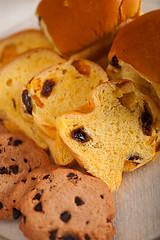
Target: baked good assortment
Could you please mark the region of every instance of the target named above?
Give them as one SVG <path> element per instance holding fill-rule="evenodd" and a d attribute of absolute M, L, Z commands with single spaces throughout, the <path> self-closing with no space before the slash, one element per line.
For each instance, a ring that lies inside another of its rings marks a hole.
<path fill-rule="evenodd" d="M 148 95 L 160 106 L 160 86 L 159 88 L 160 76 L 159 60 L 160 52 L 160 10 L 156 10 L 145 14 L 136 19 L 125 26 L 119 31 L 114 41 L 111 49 L 108 56 L 109 60 L 109 65 L 107 71 L 110 79 L 128 79 L 132 80 L 139 90 Z"/>
<path fill-rule="evenodd" d="M 81 0 L 73 1 L 75 0 L 42 0 L 39 4 L 36 13 L 39 19 L 40 26 L 52 44 L 55 50 L 61 55 L 65 57 L 75 57 L 95 59 L 101 55 L 108 50 L 113 40 L 116 33 L 120 27 L 128 21 L 135 18 L 139 16 L 140 12 L 141 0 L 128 1 L 128 0 L 121 1 L 121 0 L 116 1 L 112 0 L 95 0 L 91 1 Z"/>
<path fill-rule="evenodd" d="M 7 129 L 13 132 L 21 132 L 29 137 L 35 141 L 40 147 L 47 148 L 47 145 L 42 136 L 37 132 L 35 128 L 31 117 L 26 114 L 23 110 L 21 106 L 21 98 L 23 90 L 26 84 L 35 74 L 39 72 L 43 69 L 57 63 L 65 61 L 61 57 L 56 54 L 52 49 L 42 48 L 34 49 L 26 52 L 21 55 L 17 56 L 14 60 L 3 66 L 0 70 L 1 87 L 0 88 L 0 117 L 3 121 L 3 122 Z M 29 100 L 30 98 L 27 94 L 23 96 L 25 101 Z M 30 108 L 29 102 L 27 107 Z"/>
<path fill-rule="evenodd" d="M 75 170 L 64 168 L 58 168 L 51 171 L 48 177 L 44 177 L 23 199 L 23 203 L 21 206 L 21 211 L 23 215 L 20 228 L 28 239 L 40 240 L 57 239 L 77 239 L 81 240 L 96 239 L 102 240 L 109 239 L 115 234 L 115 228 L 111 225 L 115 214 L 115 210 L 111 192 L 104 182 L 97 178 L 92 177 Z"/>
<path fill-rule="evenodd" d="M 8 199 L 10 195 L 16 184 L 20 181 L 25 181 L 27 174 L 37 167 L 41 167 L 43 168 L 51 165 L 50 160 L 47 154 L 31 140 L 24 136 L 19 134 L 5 133 L 1 133 L 0 136 L 0 219 L 11 219 L 16 218 L 14 214 L 19 213 L 15 209 L 11 207 L 10 201 Z"/>
<path fill-rule="evenodd" d="M 151 99 L 137 90 L 132 82 L 128 80 L 121 80 L 117 81 L 107 82 L 99 86 L 92 91 L 89 97 L 89 103 L 84 112 L 74 111 L 63 114 L 56 119 L 56 127 L 60 136 L 74 155 L 79 164 L 85 168 L 90 173 L 106 182 L 112 191 L 118 188 L 121 182 L 121 175 L 123 171 L 130 171 L 139 167 L 156 157 L 159 151 L 160 131 L 160 113 L 159 109 Z"/>
<path fill-rule="evenodd" d="M 32 29 L 26 29 L 28 30 L 21 31 L 17 33 L 5 38 L 0 40 L 0 67 L 10 61 L 18 55 L 31 49 L 43 47 L 44 48 L 52 48 L 51 45 L 42 32 L 38 30 Z"/>
<path fill-rule="evenodd" d="M 155 158 L 160 150 L 160 126 L 159 73 L 160 36 L 159 32 L 160 18 L 160 10 L 150 12 L 139 17 L 141 0 L 108 1 L 102 0 L 97 1 L 71 0 L 43 0 L 39 3 L 36 13 L 45 35 L 40 31 L 31 29 L 17 33 L 0 41 L 0 151 L 0 219 L 21 219 L 20 229 L 29 240 L 56 240 L 90 240 L 95 239 L 102 240 L 111 239 L 115 233 L 115 227 L 111 224 L 115 215 L 115 210 L 111 192 L 118 188 L 122 179 L 122 172 L 132 171 L 142 166 Z M 43 149 L 49 150 L 55 165 L 71 165 L 73 169 L 59 167 L 52 164 L 49 156 Z M 93 59 L 104 67 L 108 65 L 107 72 L 95 63 L 82 58 Z M 76 161 L 85 173 L 76 170 Z"/>

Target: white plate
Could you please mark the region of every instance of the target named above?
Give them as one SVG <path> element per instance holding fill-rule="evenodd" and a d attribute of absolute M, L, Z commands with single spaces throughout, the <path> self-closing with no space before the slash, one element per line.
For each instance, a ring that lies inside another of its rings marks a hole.
<path fill-rule="evenodd" d="M 114 223 L 116 227 L 116 234 L 113 240 L 152 240 L 160 236 L 160 165 L 160 156 L 156 160 L 131 173 L 124 173 L 122 183 L 117 191 L 113 193 L 116 209 L 116 217 Z M 38 28 L 38 22 L 34 14 L 39 0 L 0 0 L 0 38 L 20 30 L 28 28 Z M 19 228 L 19 221 L 0 221 L 0 239 L 20 240 L 24 240 L 26 239 L 20 231 Z M 160 8 L 160 0 L 143 0 L 142 7 L 142 12 L 146 12 L 155 9 Z"/>

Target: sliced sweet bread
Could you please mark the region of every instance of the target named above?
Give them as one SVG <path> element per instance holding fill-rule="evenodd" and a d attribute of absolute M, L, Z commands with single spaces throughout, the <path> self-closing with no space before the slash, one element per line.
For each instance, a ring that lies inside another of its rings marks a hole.
<path fill-rule="evenodd" d="M 30 29 L 19 32 L 0 40 L 0 66 L 12 60 L 15 56 L 31 49 L 43 47 L 50 48 L 52 48 L 51 44 L 49 42 L 41 31 L 33 29 Z"/>
<path fill-rule="evenodd" d="M 91 92 L 89 99 L 88 107 L 86 107 L 85 112 L 74 111 L 63 114 L 57 118 L 56 125 L 59 135 L 70 149 L 74 155 L 79 164 L 85 168 L 89 173 L 102 179 L 108 184 L 112 191 L 118 188 L 121 182 L 121 176 L 125 165 L 125 171 L 137 168 L 154 159 L 160 150 L 160 114 L 159 109 L 151 99 L 137 90 L 132 82 L 128 80 L 118 80 L 116 81 L 108 82 L 101 85 Z"/>
<path fill-rule="evenodd" d="M 88 60 L 82 59 L 76 60 L 70 60 L 62 64 L 52 66 L 38 74 L 29 81 L 25 89 L 22 94 L 22 99 L 25 109 L 23 110 L 28 111 L 28 115 L 32 115 L 37 126 L 48 136 L 55 139 L 56 135 L 55 121 L 57 116 L 62 113 L 66 111 L 73 110 L 86 102 L 89 92 L 95 87 L 101 83 L 108 81 L 108 78 L 106 73 L 101 67 L 94 63 Z M 28 103 L 24 97 L 24 95 L 28 95 L 30 99 L 31 103 L 31 109 L 33 110 L 28 109 Z"/>
<path fill-rule="evenodd" d="M 40 146 L 47 149 L 47 145 L 42 138 L 41 134 L 37 133 L 36 129 L 33 122 L 32 117 L 22 111 L 21 106 L 21 98 L 22 92 L 24 87 L 31 78 L 36 74 L 41 71 L 45 68 L 50 66 L 64 61 L 63 59 L 56 54 L 53 50 L 45 48 L 41 48 L 37 49 L 31 50 L 23 54 L 18 56 L 13 60 L 7 64 L 2 67 L 0 71 L 0 78 L 1 82 L 0 89 L 0 117 L 3 121 L 4 125 L 12 132 L 22 132 L 26 135 L 32 139 Z M 28 103 L 30 102 L 30 98 L 27 94 L 24 99 L 27 99 Z"/>

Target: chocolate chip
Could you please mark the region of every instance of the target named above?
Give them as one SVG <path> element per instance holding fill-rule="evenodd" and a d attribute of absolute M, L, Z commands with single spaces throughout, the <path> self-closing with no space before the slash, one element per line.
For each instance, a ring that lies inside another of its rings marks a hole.
<path fill-rule="evenodd" d="M 151 126 L 153 121 L 152 116 L 149 112 L 145 106 L 144 108 L 144 112 L 143 112 L 141 117 L 142 123 L 142 129 L 144 134 L 148 136 L 152 135 L 151 134 Z"/>
<path fill-rule="evenodd" d="M 0 173 L 1 175 L 6 174 L 10 174 L 10 170 L 9 172 L 8 169 L 4 167 L 0 168 Z"/>
<path fill-rule="evenodd" d="M 65 240 L 78 240 L 79 239 L 77 235 L 73 236 L 69 234 L 65 234 L 67 235 L 64 235 L 58 239 Z"/>
<path fill-rule="evenodd" d="M 26 216 L 23 216 L 23 221 L 25 225 L 26 222 Z"/>
<path fill-rule="evenodd" d="M 21 212 L 15 208 L 13 208 L 13 217 L 15 220 L 19 218 L 21 216 Z"/>
<path fill-rule="evenodd" d="M 11 158 L 12 161 L 15 161 L 15 159 Z"/>
<path fill-rule="evenodd" d="M 36 178 L 35 177 L 31 177 L 31 180 L 36 180 Z"/>
<path fill-rule="evenodd" d="M 77 175 L 73 174 L 75 173 L 70 173 L 66 176 L 70 178 L 71 178 Z"/>
<path fill-rule="evenodd" d="M 90 240 L 90 238 L 87 234 L 84 236 L 85 240 Z"/>
<path fill-rule="evenodd" d="M 39 194 L 38 192 L 33 199 L 34 200 L 40 200 L 41 196 L 40 192 Z"/>
<path fill-rule="evenodd" d="M 89 141 L 90 139 L 89 135 L 84 131 L 84 128 L 80 128 L 73 130 L 71 133 L 71 137 L 77 141 L 81 143 L 83 143 Z"/>
<path fill-rule="evenodd" d="M 81 198 L 77 197 L 75 197 L 75 202 L 77 206 L 80 206 L 84 204 L 83 200 Z"/>
<path fill-rule="evenodd" d="M 43 181 L 45 179 L 49 179 L 50 177 L 49 173 L 47 176 L 46 174 L 43 178 Z"/>
<path fill-rule="evenodd" d="M 49 239 L 51 240 L 55 240 L 56 238 L 56 236 L 58 229 L 50 231 L 49 232 Z"/>
<path fill-rule="evenodd" d="M 55 84 L 55 83 L 51 78 L 50 80 L 46 80 L 44 83 L 41 93 L 43 96 L 47 97 L 51 94 L 53 87 Z"/>
<path fill-rule="evenodd" d="M 62 221 L 66 223 L 70 220 L 71 216 L 71 214 L 67 211 L 66 211 L 62 213 L 60 217 Z"/>
<path fill-rule="evenodd" d="M 121 65 L 120 67 L 119 62 L 116 56 L 115 55 L 112 59 L 111 65 L 119 69 L 121 68 Z"/>
<path fill-rule="evenodd" d="M 35 211 L 41 212 L 42 210 L 42 205 L 40 201 L 34 208 Z"/>
<path fill-rule="evenodd" d="M 0 203 L 0 209 L 4 208 L 3 207 L 3 203 L 1 201 Z"/>
<path fill-rule="evenodd" d="M 19 167 L 16 165 L 12 165 L 8 167 L 10 168 L 9 169 L 16 175 L 18 172 Z"/>
<path fill-rule="evenodd" d="M 11 141 L 12 143 L 13 137 L 10 137 L 9 139 L 8 146 L 12 144 Z"/>
<path fill-rule="evenodd" d="M 29 95 L 27 90 L 24 90 L 22 93 L 22 100 L 26 108 L 26 111 L 30 114 L 32 114 L 33 107 L 32 106 L 31 97 Z"/>
<path fill-rule="evenodd" d="M 23 143 L 23 141 L 19 139 L 18 139 L 14 141 L 13 144 L 15 146 L 17 146 Z"/>
<path fill-rule="evenodd" d="M 28 171 L 29 174 L 32 170 L 31 167 Z"/>
<path fill-rule="evenodd" d="M 28 161 L 28 160 L 24 158 L 24 162 L 27 163 Z"/>
<path fill-rule="evenodd" d="M 21 180 L 21 182 L 26 183 L 26 178 L 25 180 Z"/>
<path fill-rule="evenodd" d="M 89 221 L 86 221 L 86 225 L 90 224 L 89 223 Z"/>
<path fill-rule="evenodd" d="M 104 195 L 100 195 L 101 199 L 104 199 Z"/>
<path fill-rule="evenodd" d="M 108 217 L 107 219 L 107 223 L 111 222 L 111 221 Z"/>
<path fill-rule="evenodd" d="M 136 155 L 131 155 L 128 160 L 135 161 L 140 159 L 140 156 Z"/>

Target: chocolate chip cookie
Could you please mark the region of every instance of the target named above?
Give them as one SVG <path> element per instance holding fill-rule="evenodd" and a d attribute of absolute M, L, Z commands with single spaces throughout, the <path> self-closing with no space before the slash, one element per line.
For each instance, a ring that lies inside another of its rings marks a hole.
<path fill-rule="evenodd" d="M 23 215 L 20 228 L 28 239 L 41 240 L 54 240 L 58 239 L 69 240 L 86 240 L 93 239 L 104 240 L 109 239 L 114 235 L 115 231 L 114 227 L 112 226 L 112 222 L 115 212 L 112 195 L 107 185 L 99 179 L 87 175 L 75 170 L 64 168 L 58 168 L 53 170 L 40 181 L 23 199 L 23 204 L 21 204 L 21 211 Z"/>
<path fill-rule="evenodd" d="M 7 134 L 0 135 L 0 219 L 7 219 L 18 218 L 18 216 L 13 216 L 8 199 L 10 194 L 17 183 L 22 180 L 25 180 L 27 174 L 37 167 L 44 167 L 51 164 L 48 155 L 39 147 L 31 140 L 24 136 L 19 134 L 5 133 Z"/>

